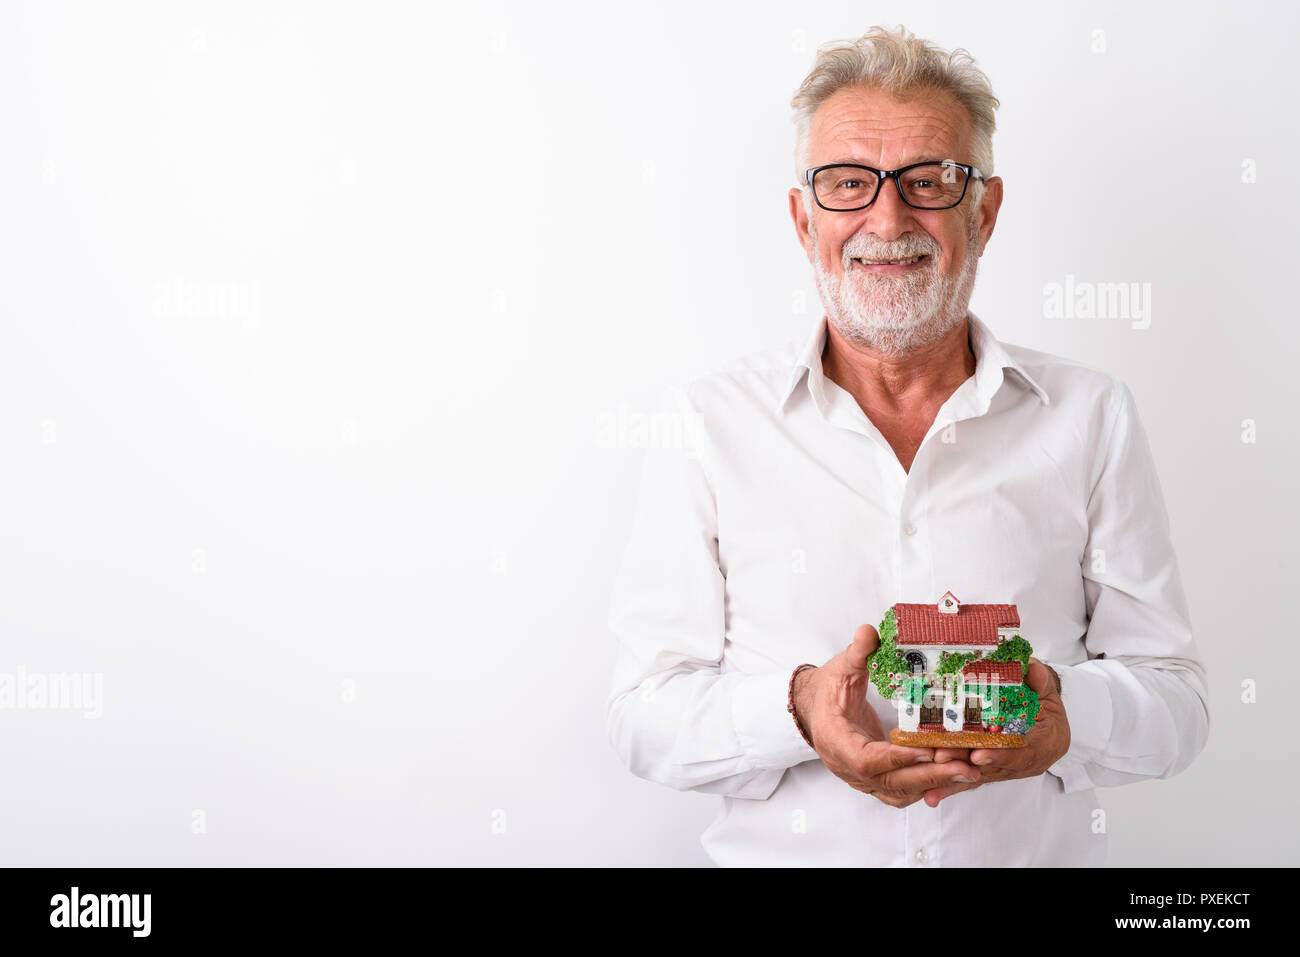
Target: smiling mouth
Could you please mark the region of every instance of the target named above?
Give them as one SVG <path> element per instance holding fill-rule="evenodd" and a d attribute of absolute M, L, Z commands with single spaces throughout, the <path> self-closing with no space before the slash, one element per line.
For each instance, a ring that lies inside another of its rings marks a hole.
<path fill-rule="evenodd" d="M 892 265 L 909 265 L 917 263 L 928 258 L 928 254 L 918 254 L 913 256 L 899 259 L 873 259 L 855 258 L 854 261 L 865 266 Z"/>

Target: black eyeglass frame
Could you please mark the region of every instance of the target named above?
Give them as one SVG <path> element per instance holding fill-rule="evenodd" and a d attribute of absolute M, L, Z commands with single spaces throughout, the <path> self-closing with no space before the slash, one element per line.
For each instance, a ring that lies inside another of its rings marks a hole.
<path fill-rule="evenodd" d="M 837 163 L 824 165 L 806 170 L 805 178 L 817 204 L 822 209 L 833 212 L 849 212 L 862 210 L 873 204 L 878 197 L 881 186 L 886 179 L 893 179 L 901 200 L 910 207 L 916 209 L 939 211 L 954 208 L 962 203 L 972 180 L 985 181 L 984 175 L 974 166 L 947 160 L 929 160 L 916 163 L 894 170 L 881 170 L 858 164 Z M 935 165 L 962 169 L 966 174 L 962 193 L 958 200 L 950 205 L 941 207 L 916 206 L 908 201 L 902 190 L 900 175 L 918 167 Z M 861 206 L 845 209 L 832 208 L 823 204 L 818 196 L 813 180 L 820 171 L 834 168 L 859 169 L 877 174 L 877 185 L 870 200 Z"/>

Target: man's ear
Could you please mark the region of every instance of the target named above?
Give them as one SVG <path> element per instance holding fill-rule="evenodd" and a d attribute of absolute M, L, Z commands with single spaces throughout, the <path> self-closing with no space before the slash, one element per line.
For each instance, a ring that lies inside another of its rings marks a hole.
<path fill-rule="evenodd" d="M 980 224 L 978 232 L 978 253 L 982 256 L 988 242 L 992 235 L 1003 198 L 1003 180 L 995 175 L 986 181 L 979 204 L 978 214 L 980 219 Z"/>
<path fill-rule="evenodd" d="M 814 262 L 813 251 L 813 244 L 808 213 L 804 203 L 804 193 L 802 189 L 795 187 L 789 190 L 789 202 L 790 212 L 796 229 L 797 237 L 807 256 L 810 263 Z"/>

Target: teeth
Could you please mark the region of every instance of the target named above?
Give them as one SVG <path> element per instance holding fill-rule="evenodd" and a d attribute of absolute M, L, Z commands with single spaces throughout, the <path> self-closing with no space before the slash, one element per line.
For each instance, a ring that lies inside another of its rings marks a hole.
<path fill-rule="evenodd" d="M 910 264 L 918 261 L 926 254 L 918 254 L 910 258 L 905 259 L 875 260 L 860 259 L 857 261 L 867 264 Z"/>

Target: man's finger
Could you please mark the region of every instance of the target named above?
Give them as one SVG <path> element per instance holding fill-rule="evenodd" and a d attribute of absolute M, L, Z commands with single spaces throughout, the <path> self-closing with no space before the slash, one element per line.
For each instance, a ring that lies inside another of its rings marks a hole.
<path fill-rule="evenodd" d="M 927 767 L 933 764 L 934 749 L 895 745 L 886 741 L 871 740 L 855 731 L 856 746 L 849 746 L 844 757 L 862 777 L 875 778 L 895 770 L 919 764 Z"/>
<path fill-rule="evenodd" d="M 934 754 L 934 763 L 940 764 L 955 760 L 970 761 L 971 749 L 967 748 L 948 748 L 936 747 Z"/>
<path fill-rule="evenodd" d="M 881 786 L 894 791 L 903 791 L 915 793 L 943 787 L 975 784 L 982 778 L 981 771 L 962 762 L 951 762 L 943 765 L 922 764 L 889 772 L 878 778 Z"/>
<path fill-rule="evenodd" d="M 976 766 L 985 767 L 994 767 L 1010 769 L 1017 769 L 1028 766 L 1032 761 L 1030 749 L 1027 745 L 1021 748 L 1009 748 L 975 749 L 970 752 L 970 763 Z"/>
<path fill-rule="evenodd" d="M 944 799 L 961 791 L 973 789 L 980 786 L 980 781 L 972 784 L 965 783 L 951 784 L 928 790 L 924 793 L 923 798 L 925 804 L 930 807 L 936 807 Z"/>
<path fill-rule="evenodd" d="M 867 623 L 858 627 L 854 635 L 852 642 L 846 650 L 845 659 L 847 666 L 854 671 L 864 672 L 868 671 L 868 658 L 879 648 L 879 637 L 875 628 Z"/>
<path fill-rule="evenodd" d="M 1059 693 L 1059 687 L 1058 680 L 1052 671 L 1038 659 L 1030 657 L 1026 678 L 1029 687 L 1037 693 L 1040 698 Z"/>

